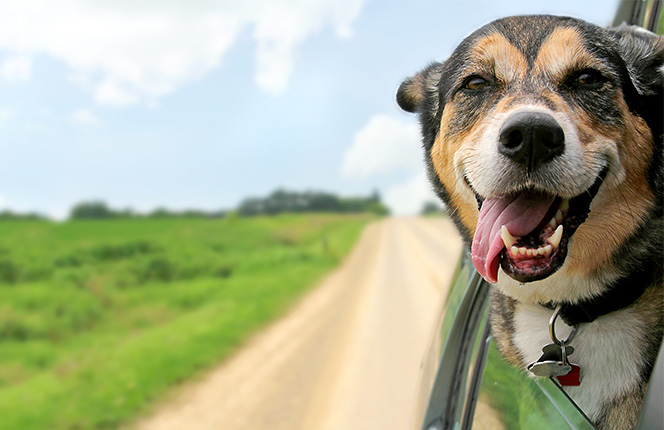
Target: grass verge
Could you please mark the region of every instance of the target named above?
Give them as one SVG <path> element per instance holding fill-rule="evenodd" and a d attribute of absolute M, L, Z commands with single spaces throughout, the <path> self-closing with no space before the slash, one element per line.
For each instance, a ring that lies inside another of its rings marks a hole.
<path fill-rule="evenodd" d="M 42 222 L 10 222 L 0 224 L 0 415 L 1 429 L 93 429 L 116 428 L 146 409 L 170 387 L 223 360 L 250 335 L 283 312 L 347 253 L 370 216 L 285 215 L 272 218 L 209 220 L 128 220 L 72 222 L 61 224 Z"/>

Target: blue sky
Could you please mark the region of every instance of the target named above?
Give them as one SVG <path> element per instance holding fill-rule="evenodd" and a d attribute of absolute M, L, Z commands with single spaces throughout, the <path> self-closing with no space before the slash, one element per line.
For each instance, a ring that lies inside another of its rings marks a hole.
<path fill-rule="evenodd" d="M 114 207 L 147 211 L 156 207 L 218 209 L 235 207 L 244 197 L 265 195 L 278 187 L 300 190 L 328 190 L 344 195 L 367 195 L 376 189 L 396 214 L 416 213 L 424 201 L 433 198 L 424 176 L 416 118 L 399 110 L 393 98 L 400 81 L 435 60 L 443 60 L 468 33 L 494 19 L 512 14 L 547 13 L 575 16 L 603 26 L 610 24 L 618 1 L 602 0 L 539 2 L 534 0 L 488 1 L 353 0 L 133 1 L 16 0 L 0 3 L 0 209 L 35 210 L 62 219 L 75 202 L 99 198 Z"/>

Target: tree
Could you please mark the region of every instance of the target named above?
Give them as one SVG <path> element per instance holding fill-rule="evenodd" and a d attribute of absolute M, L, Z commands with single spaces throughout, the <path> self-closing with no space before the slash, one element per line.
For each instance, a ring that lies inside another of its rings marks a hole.
<path fill-rule="evenodd" d="M 421 216 L 422 215 L 441 214 L 444 213 L 444 209 L 442 205 L 439 203 L 431 201 L 429 201 L 424 203 L 420 212 Z"/>
<path fill-rule="evenodd" d="M 112 210 L 102 201 L 87 201 L 76 204 L 70 211 L 70 219 L 108 219 L 117 217 L 117 213 Z"/>

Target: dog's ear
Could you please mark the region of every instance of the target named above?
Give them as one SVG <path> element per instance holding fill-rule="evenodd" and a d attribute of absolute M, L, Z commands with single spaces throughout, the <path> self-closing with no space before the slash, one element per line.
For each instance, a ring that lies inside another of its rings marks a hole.
<path fill-rule="evenodd" d="M 639 95 L 646 96 L 661 95 L 664 91 L 664 38 L 657 35 L 640 27 L 623 24 L 618 27 L 610 30 L 617 36 L 618 48 L 627 67 L 631 81 Z"/>
<path fill-rule="evenodd" d="M 399 105 L 403 110 L 413 113 L 420 112 L 424 101 L 429 97 L 433 96 L 436 97 L 438 84 L 441 78 L 443 64 L 439 63 L 433 63 L 417 74 L 403 81 L 398 89 L 396 97 Z"/>

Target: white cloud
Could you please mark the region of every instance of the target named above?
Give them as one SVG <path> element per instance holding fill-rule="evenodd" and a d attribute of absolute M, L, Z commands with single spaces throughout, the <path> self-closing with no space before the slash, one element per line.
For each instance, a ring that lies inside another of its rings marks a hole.
<path fill-rule="evenodd" d="M 55 2 L 44 0 L 9 0 L 0 4 L 0 48 L 16 54 L 16 58 L 4 61 L 10 77 L 21 77 L 29 75 L 31 55 L 45 54 L 65 62 L 78 82 L 90 91 L 98 103 L 119 106 L 142 102 L 149 104 L 187 82 L 202 76 L 219 66 L 225 54 L 233 45 L 242 29 L 253 27 L 253 36 L 256 41 L 256 82 L 266 90 L 277 95 L 284 90 L 292 73 L 298 48 L 311 35 L 329 27 L 341 38 L 351 35 L 351 25 L 358 15 L 364 0 L 249 0 L 241 2 L 201 2 L 148 0 L 139 2 L 120 0 L 109 2 L 92 2 L 81 0 L 66 0 Z"/>
<path fill-rule="evenodd" d="M 383 192 L 383 201 L 391 210 L 394 215 L 414 215 L 420 212 L 425 202 L 433 201 L 436 202 L 440 200 L 432 190 L 432 187 L 426 176 L 426 172 L 422 168 L 422 172 L 416 174 L 404 182 L 388 188 Z"/>
<path fill-rule="evenodd" d="M 140 96 L 133 91 L 124 87 L 114 80 L 108 79 L 97 84 L 94 90 L 94 96 L 96 101 L 100 103 L 115 106 L 119 106 L 128 105 L 136 103 L 140 100 Z M 162 94 L 150 94 L 151 98 Z"/>
<path fill-rule="evenodd" d="M 93 126 L 97 126 L 101 125 L 101 121 L 98 117 L 88 110 L 84 109 L 79 109 L 71 115 L 70 119 L 73 122 L 85 125 Z"/>
<path fill-rule="evenodd" d="M 392 116 L 379 114 L 373 116 L 365 126 L 355 134 L 352 145 L 345 152 L 341 168 L 343 178 L 348 179 L 365 179 L 374 175 L 402 170 L 413 172 L 423 169 L 422 156 L 419 128 L 415 122 L 405 121 Z"/>
<path fill-rule="evenodd" d="M 23 81 L 29 78 L 31 71 L 31 60 L 28 56 L 22 55 L 8 57 L 0 66 L 0 75 L 5 79 L 9 81 Z"/>
<path fill-rule="evenodd" d="M 345 0 L 341 1 L 327 0 L 292 2 L 267 0 L 264 4 L 256 20 L 253 36 L 257 44 L 256 59 L 257 65 L 256 80 L 263 88 L 273 93 L 278 94 L 283 91 L 292 72 L 297 48 L 311 34 L 318 32 L 327 25 L 331 24 L 334 28 L 338 37 L 347 38 L 352 35 L 351 24 L 359 14 L 363 0 Z"/>
<path fill-rule="evenodd" d="M 341 171 L 343 177 L 348 180 L 365 181 L 381 174 L 383 180 L 389 176 L 392 182 L 398 177 L 396 185 L 381 188 L 383 201 L 395 215 L 411 215 L 418 214 L 426 201 L 438 201 L 427 178 L 422 151 L 419 127 L 415 121 L 410 121 L 384 114 L 376 114 L 354 136 L 352 144 L 346 151 L 342 162 Z"/>

